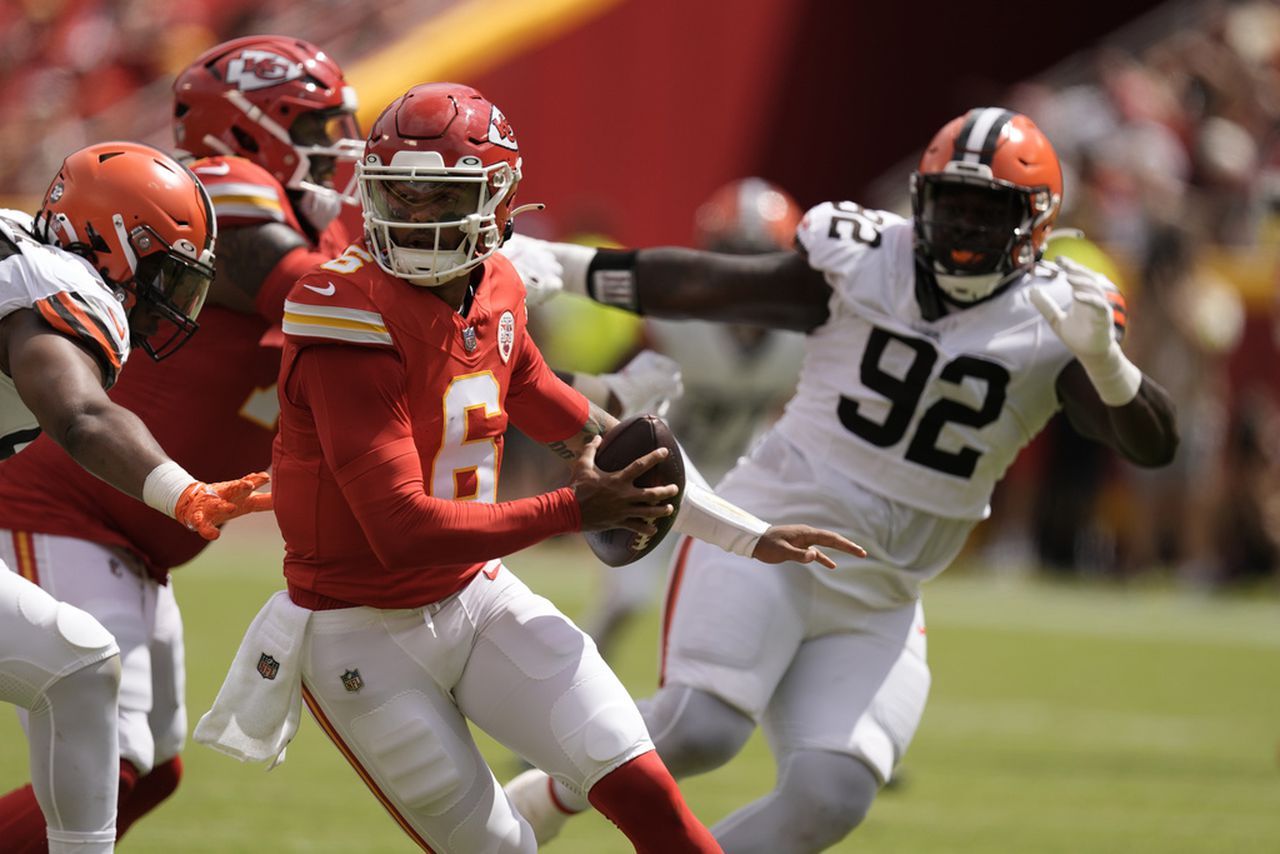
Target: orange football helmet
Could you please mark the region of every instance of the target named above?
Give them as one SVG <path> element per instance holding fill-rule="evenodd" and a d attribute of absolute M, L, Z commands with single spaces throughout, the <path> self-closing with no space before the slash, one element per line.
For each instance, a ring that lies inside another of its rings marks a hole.
<path fill-rule="evenodd" d="M 976 108 L 948 122 L 931 140 L 911 181 L 916 256 L 934 274 L 941 289 L 953 302 L 965 304 L 984 299 L 1031 267 L 1040 259 L 1048 234 L 1060 210 L 1063 186 L 1060 162 L 1047 138 L 1028 117 L 1002 108 Z"/>
<path fill-rule="evenodd" d="M 442 285 L 471 270 L 495 252 L 508 235 L 522 163 L 514 130 L 499 108 L 471 87 L 452 83 L 419 84 L 391 103 L 373 124 L 357 173 L 369 246 L 382 270 L 424 286 Z"/>
<path fill-rule="evenodd" d="M 314 44 L 295 38 L 268 35 L 238 38 L 213 47 L 191 63 L 175 80 L 173 129 L 177 146 L 195 157 L 231 155 L 244 157 L 264 167 L 289 190 L 330 193 L 337 163 L 356 161 L 365 144 L 355 119 L 357 96 L 334 60 Z M 343 201 L 356 204 L 354 181 L 340 192 Z"/>
<path fill-rule="evenodd" d="M 755 254 L 789 249 L 794 245 L 796 229 L 803 213 L 795 201 L 785 190 L 760 177 L 749 177 L 729 182 L 715 191 L 695 212 L 695 224 L 698 245 L 712 251 L 740 254 Z"/>
<path fill-rule="evenodd" d="M 198 328 L 196 320 L 214 274 L 215 217 L 208 194 L 191 171 L 156 148 L 133 142 L 106 142 L 85 147 L 67 156 L 49 187 L 35 219 L 35 232 L 43 241 L 83 256 L 111 287 L 122 290 L 126 309 L 131 314 L 141 306 L 175 328 L 171 331 L 136 336 L 136 343 L 157 361 L 175 352 Z"/>

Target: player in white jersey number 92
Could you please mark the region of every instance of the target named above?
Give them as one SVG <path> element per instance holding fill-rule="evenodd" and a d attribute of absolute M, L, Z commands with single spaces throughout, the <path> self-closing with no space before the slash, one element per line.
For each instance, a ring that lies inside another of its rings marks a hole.
<path fill-rule="evenodd" d="M 857 827 L 912 740 L 929 686 L 919 585 L 952 562 L 973 526 L 987 515 L 992 489 L 1021 449 L 1060 408 L 1078 432 L 1111 447 L 1137 466 L 1168 464 L 1178 443 L 1170 397 L 1127 359 L 1120 346 L 1125 316 L 1123 297 L 1106 278 L 1081 266 L 1040 257 L 1062 201 L 1061 167 L 1048 140 L 1029 118 L 1001 108 L 978 108 L 950 121 L 934 136 L 911 179 L 913 210 L 911 219 L 842 201 L 814 206 L 798 226 L 796 250 L 744 257 L 668 247 L 619 252 L 550 243 L 566 289 L 648 316 L 729 321 L 804 332 L 807 342 L 798 387 L 780 420 L 719 486 L 720 495 L 757 515 L 780 520 L 799 518 L 837 531 L 864 545 L 870 556 L 828 572 L 795 566 L 759 567 L 696 542 L 679 546 L 664 611 L 662 687 L 640 705 L 659 753 L 676 777 L 718 767 L 737 753 L 757 724 L 764 727 L 780 767 L 775 789 L 711 828 L 729 854 L 823 851 Z M 508 784 L 508 792 L 544 840 L 583 802 L 531 770 Z"/>

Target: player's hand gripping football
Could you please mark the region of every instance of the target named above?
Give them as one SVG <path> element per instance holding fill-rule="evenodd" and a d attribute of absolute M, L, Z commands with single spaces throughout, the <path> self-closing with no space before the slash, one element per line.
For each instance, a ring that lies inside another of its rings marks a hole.
<path fill-rule="evenodd" d="M 836 564 L 834 560 L 817 547 L 836 549 L 863 559 L 868 553 L 860 546 L 835 532 L 800 524 L 770 526 L 761 536 L 752 554 L 753 558 L 765 563 L 774 564 L 790 561 L 801 563 L 817 562 L 829 569 L 836 569 Z"/>
<path fill-rule="evenodd" d="M 272 509 L 272 493 L 254 493 L 257 489 L 269 482 L 269 475 L 264 472 L 257 472 L 235 480 L 210 484 L 199 482 L 193 483 L 182 492 L 174 509 L 175 519 L 208 540 L 218 539 L 220 532 L 219 528 L 229 520 L 248 513 Z"/>
<path fill-rule="evenodd" d="M 573 465 L 569 485 L 574 491 L 580 507 L 583 531 L 623 528 L 651 537 L 658 532 L 654 521 L 672 514 L 675 510 L 670 502 L 679 492 L 677 485 L 673 484 L 651 487 L 636 487 L 633 481 L 669 455 L 667 448 L 659 448 L 640 457 L 616 472 L 603 471 L 595 463 L 596 452 L 601 442 L 601 436 L 596 436 L 589 442 Z"/>

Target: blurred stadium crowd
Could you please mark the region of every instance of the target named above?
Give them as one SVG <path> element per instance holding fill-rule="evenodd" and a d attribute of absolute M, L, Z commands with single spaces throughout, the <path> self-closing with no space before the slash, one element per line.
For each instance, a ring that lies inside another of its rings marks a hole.
<path fill-rule="evenodd" d="M 1172 2 L 1145 29 L 1129 33 L 1123 47 L 1102 46 L 1004 94 L 1005 105 L 1029 114 L 1049 135 L 1068 170 L 1062 227 L 1081 229 L 1088 239 L 1068 238 L 1057 249 L 1107 273 L 1128 293 L 1132 314 L 1126 350 L 1171 392 L 1178 404 L 1184 443 L 1177 462 L 1167 469 L 1139 473 L 1057 423 L 1022 458 L 997 494 L 994 518 L 981 528 L 971 556 L 989 565 L 1128 577 L 1159 570 L 1205 588 L 1275 577 L 1280 558 L 1280 370 L 1280 8 L 1272 0 L 1229 3 Z M 189 0 L 0 0 L 0 166 L 0 199 L 37 195 L 66 152 L 87 142 L 116 137 L 167 143 L 169 89 L 173 74 L 202 49 L 239 34 L 293 33 L 325 47 L 348 63 L 373 51 L 404 23 L 450 4 L 444 0 L 392 0 L 371 6 L 331 0 Z M 638 324 L 610 327 L 607 370 L 644 345 Z M 554 324 L 556 337 L 592 326 L 579 320 Z M 885 179 L 905 193 L 905 172 L 899 168 Z M 557 339 L 545 347 L 549 356 L 575 345 Z"/>

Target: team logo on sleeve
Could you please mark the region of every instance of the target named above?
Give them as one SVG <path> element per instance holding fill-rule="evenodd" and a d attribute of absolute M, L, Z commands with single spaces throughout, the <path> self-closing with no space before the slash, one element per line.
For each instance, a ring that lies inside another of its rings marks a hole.
<path fill-rule="evenodd" d="M 500 317 L 498 325 L 498 348 L 499 354 L 504 364 L 508 362 L 513 350 L 515 335 L 515 320 L 512 311 L 506 310 Z"/>
<path fill-rule="evenodd" d="M 225 82 L 236 86 L 242 91 L 252 91 L 277 85 L 300 78 L 304 74 L 301 63 L 291 61 L 273 52 L 265 50 L 246 50 L 229 62 Z"/>
<path fill-rule="evenodd" d="M 263 651 L 257 664 L 257 670 L 262 677 L 267 680 L 274 680 L 278 674 L 279 666 L 279 662 L 270 655 Z"/>
<path fill-rule="evenodd" d="M 515 151 L 518 147 L 514 131 L 509 121 L 497 106 L 493 106 L 488 131 L 488 142 Z"/>

